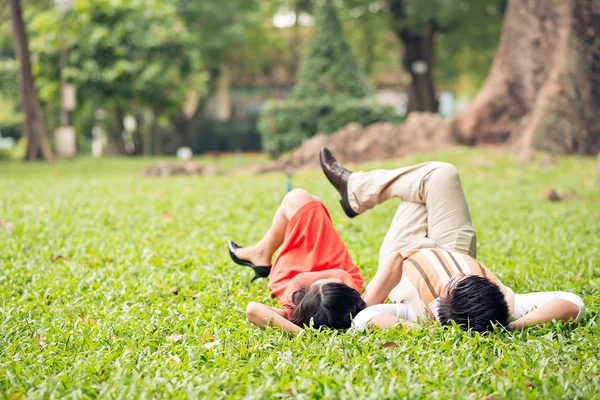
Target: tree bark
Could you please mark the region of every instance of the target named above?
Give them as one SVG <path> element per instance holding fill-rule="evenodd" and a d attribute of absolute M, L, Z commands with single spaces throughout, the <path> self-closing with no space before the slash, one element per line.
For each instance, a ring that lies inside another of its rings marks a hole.
<path fill-rule="evenodd" d="M 402 31 L 398 33 L 404 45 L 403 67 L 411 74 L 411 85 L 409 93 L 409 100 L 408 111 L 429 112 L 437 113 L 439 104 L 436 97 L 435 88 L 433 81 L 434 43 L 434 38 L 436 31 L 435 24 L 430 23 L 428 28 L 424 34 L 416 34 L 406 31 Z M 417 68 L 419 64 L 427 68 L 425 71 L 421 71 Z"/>
<path fill-rule="evenodd" d="M 499 47 L 494 61 L 483 87 L 470 107 L 454 121 L 453 130 L 456 137 L 460 142 L 468 144 L 489 143 L 505 143 L 524 158 L 529 158 L 535 149 L 559 153 L 595 154 L 600 150 L 600 121 L 597 117 L 600 101 L 600 3 L 596 0 L 521 0 L 509 2 Z"/>
<path fill-rule="evenodd" d="M 20 87 L 22 107 L 25 112 L 25 120 L 24 128 L 27 139 L 27 146 L 25 159 L 30 161 L 37 160 L 41 160 L 52 161 L 53 158 L 43 120 L 43 113 L 35 90 L 34 79 L 31 69 L 30 53 L 28 45 L 28 40 L 22 16 L 21 4 L 19 0 L 9 0 L 13 32 L 15 52 L 19 61 L 20 67 Z"/>
<path fill-rule="evenodd" d="M 115 104 L 114 107 L 116 117 L 117 119 L 115 128 L 109 130 L 110 134 L 109 140 L 112 142 L 112 146 L 116 153 L 115 155 L 126 155 L 128 154 L 123 136 L 124 129 L 123 122 L 125 115 L 123 108 L 119 104 Z"/>
<path fill-rule="evenodd" d="M 182 116 L 172 118 L 171 121 L 174 129 L 175 135 L 175 144 L 176 149 L 182 147 L 191 147 L 191 134 L 190 130 L 191 120 L 182 115 Z"/>
<path fill-rule="evenodd" d="M 406 71 L 411 74 L 411 86 L 409 90 L 409 98 L 408 111 L 430 112 L 437 113 L 439 104 L 436 97 L 435 86 L 433 80 L 434 47 L 435 43 L 434 39 L 439 27 L 434 21 L 430 21 L 423 29 L 413 31 L 406 28 L 406 15 L 404 11 L 404 0 L 390 0 L 389 3 L 394 27 L 393 28 L 398 38 L 402 43 L 404 48 L 404 54 L 402 58 L 402 63 Z"/>

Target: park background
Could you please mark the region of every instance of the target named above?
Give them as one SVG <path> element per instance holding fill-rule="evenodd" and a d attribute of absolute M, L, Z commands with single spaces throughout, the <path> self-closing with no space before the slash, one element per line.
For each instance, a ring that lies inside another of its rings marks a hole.
<path fill-rule="evenodd" d="M 0 12 L 0 394 L 9 399 L 59 397 L 185 397 L 538 398 L 593 398 L 599 394 L 598 287 L 600 283 L 600 166 L 596 158 L 600 148 L 600 5 L 594 0 L 511 1 L 499 0 L 226 0 L 97 0 L 89 1 L 8 0 Z M 479 238 L 479 259 L 517 292 L 564 289 L 581 295 L 589 310 L 579 327 L 551 324 L 515 333 L 500 331 L 482 335 L 430 326 L 418 330 L 344 334 L 321 330 L 296 339 L 274 330 L 261 331 L 245 322 L 244 307 L 250 301 L 270 302 L 264 280 L 250 283 L 250 271 L 231 264 L 226 251 L 227 238 L 250 245 L 266 230 L 277 204 L 291 187 L 303 187 L 323 198 L 341 235 L 367 280 L 375 273 L 379 245 L 398 202 L 389 202 L 352 221 L 342 215 L 335 193 L 318 169 L 317 150 L 327 144 L 351 169 L 391 168 L 434 159 L 453 163 L 459 168 Z"/>

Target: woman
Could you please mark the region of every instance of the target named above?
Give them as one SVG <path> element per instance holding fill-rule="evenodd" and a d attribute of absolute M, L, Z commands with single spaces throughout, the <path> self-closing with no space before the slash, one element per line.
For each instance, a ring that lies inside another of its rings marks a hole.
<path fill-rule="evenodd" d="M 366 305 L 359 293 L 364 283 L 358 267 L 354 264 L 347 249 L 333 226 L 329 213 L 319 198 L 301 189 L 295 189 L 287 194 L 275 214 L 271 227 L 262 239 L 254 246 L 242 247 L 231 241 L 229 243 L 229 253 L 234 262 L 252 268 L 255 272 L 255 279 L 259 277 L 268 277 L 271 296 L 275 298 L 282 308 L 272 307 L 251 301 L 246 310 L 248 320 L 262 328 L 273 326 L 292 332 L 301 331 L 304 325 L 316 328 L 324 326 L 334 329 L 346 329 L 351 326 L 352 320 Z M 273 254 L 281 247 L 280 251 L 271 267 L 271 261 Z"/>

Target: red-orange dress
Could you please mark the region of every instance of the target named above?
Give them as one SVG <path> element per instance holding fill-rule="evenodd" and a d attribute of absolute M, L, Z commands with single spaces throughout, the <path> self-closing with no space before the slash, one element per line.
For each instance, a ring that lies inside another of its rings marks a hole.
<path fill-rule="evenodd" d="M 279 304 L 289 304 L 293 293 L 301 287 L 310 285 L 316 281 L 322 279 L 336 278 L 360 292 L 364 282 L 360 274 L 359 268 L 354 264 L 347 249 L 333 226 L 330 215 L 322 202 L 318 201 L 311 201 L 300 208 L 294 215 L 289 222 L 286 230 L 284 242 L 271 270 L 269 277 L 269 287 L 272 297 L 277 298 Z"/>

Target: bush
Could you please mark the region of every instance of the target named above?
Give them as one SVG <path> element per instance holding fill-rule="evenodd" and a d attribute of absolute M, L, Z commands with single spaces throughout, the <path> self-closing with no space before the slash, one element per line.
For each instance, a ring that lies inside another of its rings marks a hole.
<path fill-rule="evenodd" d="M 299 101 L 289 101 L 282 103 L 269 102 L 262 110 L 258 128 L 261 132 L 263 149 L 272 157 L 277 157 L 284 152 L 299 146 L 302 142 L 318 133 L 332 133 L 342 128 L 353 121 L 365 126 L 378 121 L 393 121 L 396 117 L 394 109 L 371 101 L 353 99 L 332 103 L 327 100 Z"/>
<path fill-rule="evenodd" d="M 333 0 L 321 0 L 316 14 L 315 33 L 303 57 L 295 86 L 289 99 L 283 103 L 268 103 L 261 112 L 258 126 L 261 133 L 263 150 L 275 157 L 300 145 L 302 141 L 320 132 L 332 133 L 351 122 L 367 125 L 377 121 L 388 121 L 394 118 L 395 114 L 392 108 L 380 105 L 368 100 L 373 95 L 371 86 L 361 71 L 347 41 Z"/>

